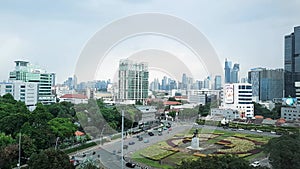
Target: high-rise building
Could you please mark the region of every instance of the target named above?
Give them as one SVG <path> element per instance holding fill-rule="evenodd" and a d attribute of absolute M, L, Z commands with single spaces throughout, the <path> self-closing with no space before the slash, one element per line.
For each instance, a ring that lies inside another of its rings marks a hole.
<path fill-rule="evenodd" d="M 47 73 L 46 70 L 42 69 L 39 67 L 35 65 L 30 64 L 29 62 L 23 61 L 15 61 L 16 65 L 14 70 L 9 74 L 9 80 L 11 80 L 15 81 L 16 80 L 26 82 L 33 82 L 38 83 L 38 102 L 40 102 L 44 104 L 48 104 L 53 103 L 56 101 L 55 97 L 52 93 L 52 84 L 54 84 L 55 83 L 53 78 L 56 76 L 52 73 Z"/>
<path fill-rule="evenodd" d="M 226 83 L 228 84 L 224 84 L 221 107 L 223 109 L 228 109 L 237 110 L 239 114 L 240 118 L 252 118 L 254 115 L 254 106 L 252 102 L 252 85 L 248 83 Z"/>
<path fill-rule="evenodd" d="M 284 68 L 285 72 L 284 79 L 284 95 L 285 97 L 292 96 L 290 97 L 295 97 L 296 93 L 295 88 L 295 82 L 299 82 L 300 80 L 300 26 L 296 26 L 298 27 L 294 27 L 294 32 L 289 35 L 285 35 L 284 46 Z"/>
<path fill-rule="evenodd" d="M 225 83 L 230 83 L 231 81 L 231 63 L 229 60 L 228 62 L 226 58 L 225 61 L 225 69 L 224 67 L 225 75 Z"/>
<path fill-rule="evenodd" d="M 283 69 L 279 69 L 271 70 L 264 68 L 253 68 L 255 69 L 251 69 L 248 73 L 248 82 L 252 84 L 252 93 L 254 100 L 258 101 L 258 100 L 262 101 L 266 101 L 271 100 L 275 98 L 282 98 L 283 96 L 283 91 L 284 81 L 283 83 L 284 75 L 284 71 Z"/>
<path fill-rule="evenodd" d="M 118 95 L 117 99 L 121 101 L 131 100 L 143 102 L 148 96 L 148 90 L 149 84 L 148 80 L 149 76 L 148 67 L 147 63 L 135 63 L 132 61 L 127 59 L 125 60 L 121 60 L 119 64 L 118 83 Z"/>
<path fill-rule="evenodd" d="M 239 73 L 240 67 L 239 69 L 239 64 L 237 64 L 235 63 L 231 71 L 230 80 L 231 83 L 238 83 L 239 81 Z"/>
<path fill-rule="evenodd" d="M 183 72 L 182 79 L 182 84 L 181 89 L 187 89 L 188 78 L 186 74 L 184 73 Z"/>
<path fill-rule="evenodd" d="M 222 84 L 221 77 L 220 75 L 216 75 L 214 80 L 215 82 L 214 81 L 214 86 L 215 90 L 220 90 L 222 88 Z"/>

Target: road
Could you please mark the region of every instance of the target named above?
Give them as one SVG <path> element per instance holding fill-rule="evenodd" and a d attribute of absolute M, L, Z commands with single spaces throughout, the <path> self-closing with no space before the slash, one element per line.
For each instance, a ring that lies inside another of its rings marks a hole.
<path fill-rule="evenodd" d="M 92 160 L 100 159 L 100 162 L 101 161 L 103 165 L 110 169 L 120 169 L 122 164 L 121 163 L 121 139 L 117 139 L 119 140 L 114 140 L 103 145 L 100 145 L 84 152 L 78 153 L 74 155 L 79 161 L 81 161 L 87 158 L 94 159 Z M 137 134 L 143 137 L 143 141 L 139 141 L 136 137 L 136 135 L 132 137 L 126 138 L 124 141 L 124 145 L 128 145 L 128 149 L 124 149 L 124 156 L 128 163 L 128 161 L 133 152 L 137 151 L 137 150 L 145 148 L 160 141 L 167 140 L 168 138 L 172 138 L 175 134 L 180 133 L 187 131 L 192 128 L 192 125 L 184 124 L 176 124 L 174 123 L 171 128 L 173 129 L 171 131 L 167 130 L 162 131 L 162 136 L 158 136 L 158 131 L 156 130 L 151 130 L 154 134 L 154 136 L 149 136 L 148 133 L 143 133 Z M 139 168 L 143 167 L 144 168 L 147 166 L 143 166 L 143 164 L 139 164 Z M 134 142 L 134 144 L 129 146 L 129 142 Z M 149 142 L 145 144 L 144 140 L 149 140 Z M 124 164 L 124 168 L 128 168 L 125 165 L 125 161 Z M 152 167 L 146 167 L 150 169 Z M 100 155 L 100 158 L 99 157 L 98 155 Z"/>
<path fill-rule="evenodd" d="M 166 140 L 173 137 L 176 133 L 182 133 L 193 127 L 198 128 L 202 128 L 202 131 L 210 131 L 217 130 L 235 132 L 241 133 L 252 134 L 267 136 L 277 137 L 279 136 L 268 132 L 262 132 L 260 133 L 247 130 L 240 130 L 232 131 L 232 129 L 225 129 L 222 127 L 209 126 L 197 125 L 185 124 L 173 123 L 171 131 L 165 130 L 162 132 L 162 136 L 158 136 L 158 130 L 152 130 L 155 136 L 149 136 L 148 133 L 143 133 L 137 134 L 143 137 L 143 141 L 138 141 L 136 135 L 132 137 L 126 138 L 124 141 L 124 145 L 128 145 L 128 149 L 124 149 L 124 153 L 125 159 L 128 162 L 132 153 L 140 149 L 146 148 L 146 147 L 161 141 Z M 94 159 L 92 160 L 100 159 L 103 165 L 110 169 L 118 169 L 122 168 L 121 165 L 121 139 L 118 139 L 93 148 L 82 153 L 75 155 L 76 158 L 80 160 L 87 158 Z M 149 140 L 149 143 L 144 143 L 144 140 Z M 134 145 L 129 145 L 129 142 L 134 142 Z M 137 164 L 140 166 L 145 167 L 143 164 Z M 261 162 L 266 163 L 266 160 Z M 127 168 L 124 163 L 124 168 Z M 83 156 L 85 153 L 85 158 Z M 199 133 L 201 136 L 201 132 Z M 152 167 L 148 167 L 149 169 Z"/>

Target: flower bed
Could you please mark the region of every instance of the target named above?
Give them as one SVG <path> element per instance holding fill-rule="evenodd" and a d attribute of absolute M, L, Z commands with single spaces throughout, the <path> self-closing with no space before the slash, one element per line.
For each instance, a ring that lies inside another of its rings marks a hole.
<path fill-rule="evenodd" d="M 232 148 L 226 149 L 222 149 L 218 150 L 218 152 L 225 153 L 236 153 L 247 152 L 251 150 L 255 149 L 255 144 L 251 141 L 244 139 L 233 137 L 229 137 L 223 140 L 228 141 L 230 141 L 232 144 L 233 145 Z"/>
<path fill-rule="evenodd" d="M 178 151 L 172 151 L 176 149 L 174 149 L 165 142 L 160 142 L 143 149 L 140 153 L 140 155 L 146 158 L 157 161 L 169 156 L 177 152 Z"/>

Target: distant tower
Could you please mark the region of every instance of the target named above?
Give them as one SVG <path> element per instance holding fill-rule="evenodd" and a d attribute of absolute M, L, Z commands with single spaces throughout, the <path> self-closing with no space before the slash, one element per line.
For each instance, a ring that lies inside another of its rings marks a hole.
<path fill-rule="evenodd" d="M 220 75 L 216 75 L 214 80 L 215 80 L 214 84 L 215 86 L 215 90 L 220 90 L 222 88 L 222 84 L 221 77 Z"/>
<path fill-rule="evenodd" d="M 231 81 L 231 63 L 229 60 L 228 62 L 226 58 L 225 61 L 225 69 L 224 67 L 225 75 L 225 83 L 230 83 Z"/>
<path fill-rule="evenodd" d="M 239 73 L 240 67 L 239 69 L 239 64 L 237 64 L 235 63 L 231 71 L 230 80 L 231 83 L 238 83 L 239 81 Z"/>

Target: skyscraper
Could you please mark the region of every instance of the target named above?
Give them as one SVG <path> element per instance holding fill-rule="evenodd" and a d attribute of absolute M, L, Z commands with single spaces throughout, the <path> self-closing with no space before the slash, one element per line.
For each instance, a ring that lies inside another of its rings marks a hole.
<path fill-rule="evenodd" d="M 149 78 L 148 65 L 145 63 L 134 63 L 133 61 L 129 60 L 125 59 L 127 60 L 121 60 L 119 64 L 118 83 L 118 98 L 120 101 L 133 100 L 143 102 L 148 96 L 148 88 L 149 84 L 148 79 Z"/>
<path fill-rule="evenodd" d="M 55 82 L 54 83 L 55 74 L 53 73 L 48 73 L 43 69 L 35 65 L 30 64 L 29 62 L 23 61 L 15 61 L 16 65 L 14 70 L 9 74 L 9 80 L 13 80 L 14 81 L 16 80 L 26 82 L 33 82 L 38 83 L 38 102 L 45 104 L 55 103 L 55 97 L 52 93 L 52 86 Z"/>
<path fill-rule="evenodd" d="M 226 58 L 225 60 L 225 69 L 224 67 L 225 75 L 225 83 L 230 83 L 231 81 L 231 77 L 230 79 L 231 73 L 231 63 L 229 60 L 228 62 Z"/>
<path fill-rule="evenodd" d="M 284 46 L 284 68 L 285 72 L 284 79 L 284 93 L 285 97 L 286 97 L 290 96 L 295 97 L 295 82 L 299 82 L 300 80 L 300 26 L 296 27 L 294 27 L 294 32 L 289 35 L 285 35 Z"/>
<path fill-rule="evenodd" d="M 235 63 L 231 71 L 230 80 L 231 83 L 238 83 L 239 81 L 239 73 L 240 67 L 239 69 L 239 64 L 237 64 Z"/>
<path fill-rule="evenodd" d="M 248 72 L 249 81 L 252 85 L 252 94 L 256 101 L 260 100 L 263 101 L 271 100 L 275 98 L 282 98 L 283 96 L 283 89 L 284 83 L 283 81 L 284 77 L 284 73 L 283 69 L 279 69 L 271 70 L 264 68 L 255 68 Z"/>
<path fill-rule="evenodd" d="M 220 90 L 222 88 L 222 84 L 221 77 L 220 75 L 216 75 L 214 80 L 215 82 L 214 83 L 215 87 L 214 85 L 215 90 Z"/>

